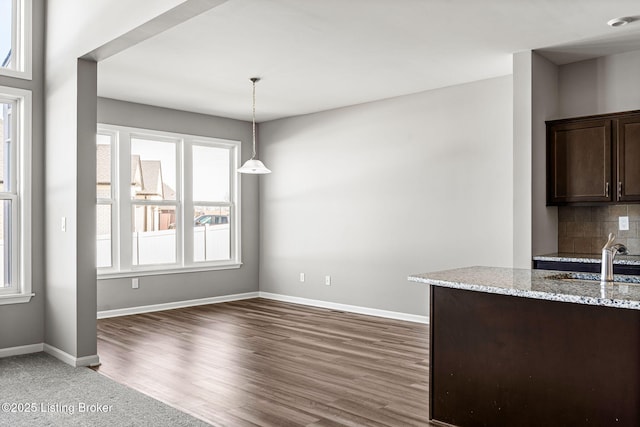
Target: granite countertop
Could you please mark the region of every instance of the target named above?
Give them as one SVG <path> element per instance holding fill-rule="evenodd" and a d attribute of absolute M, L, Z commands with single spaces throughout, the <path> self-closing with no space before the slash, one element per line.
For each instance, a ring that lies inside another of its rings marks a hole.
<path fill-rule="evenodd" d="M 469 267 L 436 272 L 411 275 L 407 280 L 432 285 L 481 292 L 555 301 L 640 310 L 640 276 L 615 275 L 616 282 L 601 285 L 598 274 L 588 273 L 574 273 L 558 271 L 518 269 L 491 267 Z"/>
<path fill-rule="evenodd" d="M 551 254 L 534 256 L 532 260 L 541 261 L 564 262 L 591 263 L 601 263 L 601 255 L 597 254 L 586 254 L 564 253 L 555 253 Z M 640 255 L 617 255 L 614 260 L 614 264 L 627 265 L 636 265 L 640 266 Z"/>

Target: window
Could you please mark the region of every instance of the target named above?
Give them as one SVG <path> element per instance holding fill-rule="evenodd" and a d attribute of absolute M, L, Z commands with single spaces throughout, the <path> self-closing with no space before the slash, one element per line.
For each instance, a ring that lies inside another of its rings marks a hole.
<path fill-rule="evenodd" d="M 113 217 L 113 212 L 115 204 L 115 200 L 114 189 L 111 178 L 113 174 L 112 154 L 114 150 L 116 133 L 106 131 L 97 135 L 96 157 L 97 183 L 96 193 L 97 197 L 96 221 L 97 239 L 97 268 L 113 267 L 114 247 L 112 243 Z"/>
<path fill-rule="evenodd" d="M 0 304 L 27 302 L 31 299 L 30 253 L 30 190 L 31 154 L 30 137 L 31 95 L 29 91 L 5 87 L 0 87 L 0 139 L 2 146 L 0 150 Z"/>
<path fill-rule="evenodd" d="M 137 135 L 133 134 L 130 139 L 132 189 L 130 193 L 133 236 L 131 265 L 175 264 L 177 260 L 178 245 L 176 239 L 177 230 L 181 228 L 176 223 L 178 207 L 177 190 L 178 150 L 181 144 L 181 139 L 164 139 L 157 136 Z"/>
<path fill-rule="evenodd" d="M 192 183 L 194 205 L 192 214 L 194 219 L 193 236 L 193 252 L 195 261 L 218 261 L 230 258 L 230 217 L 232 206 L 229 193 L 230 167 L 227 151 L 223 148 L 208 145 L 194 144 L 192 148 Z M 235 167 L 232 171 L 235 175 Z"/>
<path fill-rule="evenodd" d="M 27 79 L 31 79 L 31 0 L 0 0 L 0 75 L 5 75 Z"/>
<path fill-rule="evenodd" d="M 97 264 L 101 278 L 151 274 L 169 271 L 194 271 L 238 267 L 240 263 L 239 230 L 239 191 L 236 170 L 238 166 L 240 142 L 108 125 L 99 125 L 96 142 L 97 182 Z"/>

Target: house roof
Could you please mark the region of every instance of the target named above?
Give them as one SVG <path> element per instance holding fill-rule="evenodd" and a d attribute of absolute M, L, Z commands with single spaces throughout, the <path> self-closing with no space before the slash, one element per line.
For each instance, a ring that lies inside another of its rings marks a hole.
<path fill-rule="evenodd" d="M 144 183 L 142 173 L 140 159 L 140 155 L 131 155 L 131 185 L 137 188 L 143 188 Z"/>
<path fill-rule="evenodd" d="M 175 200 L 176 195 L 175 190 L 163 182 L 161 162 L 157 160 L 141 160 L 140 155 L 131 155 L 131 185 L 137 189 L 136 195 L 143 196 L 158 196 L 166 200 Z M 99 144 L 96 148 L 97 169 L 96 172 L 97 184 L 102 185 L 109 185 L 111 182 L 110 178 L 111 158 L 111 151 L 108 145 Z M 0 175 L 2 172 L 2 166 L 0 163 Z"/>
<path fill-rule="evenodd" d="M 137 195 L 146 196 L 158 196 L 165 200 L 175 200 L 176 195 L 175 190 L 168 185 L 164 183 L 161 161 L 155 160 L 140 160 L 142 175 L 142 179 L 143 185 L 141 191 L 137 191 Z"/>
<path fill-rule="evenodd" d="M 141 170 L 143 179 L 142 180 L 142 189 L 136 193 L 139 195 L 148 195 L 163 196 L 163 184 L 161 162 L 157 160 L 140 160 Z"/>
<path fill-rule="evenodd" d="M 175 200 L 176 198 L 176 193 L 174 189 L 168 185 L 163 183 L 163 188 L 164 200 Z"/>

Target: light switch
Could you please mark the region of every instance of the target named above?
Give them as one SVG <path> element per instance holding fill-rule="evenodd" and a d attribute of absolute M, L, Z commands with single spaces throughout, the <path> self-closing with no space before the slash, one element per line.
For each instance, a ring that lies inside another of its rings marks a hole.
<path fill-rule="evenodd" d="M 62 217 L 61 220 L 61 230 L 62 232 L 66 232 L 66 217 Z"/>
<path fill-rule="evenodd" d="M 621 231 L 625 231 L 629 230 L 629 217 L 627 216 L 623 216 L 619 217 L 619 230 Z"/>

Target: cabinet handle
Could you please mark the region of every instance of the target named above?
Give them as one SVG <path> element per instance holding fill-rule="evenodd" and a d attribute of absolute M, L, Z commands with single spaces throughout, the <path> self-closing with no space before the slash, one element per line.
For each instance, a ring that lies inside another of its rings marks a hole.
<path fill-rule="evenodd" d="M 618 184 L 618 200 L 620 200 L 622 196 L 622 185 L 623 185 L 621 181 L 619 181 Z"/>
<path fill-rule="evenodd" d="M 609 191 L 610 183 L 608 182 L 606 182 L 605 191 L 605 197 L 609 198 Z"/>

